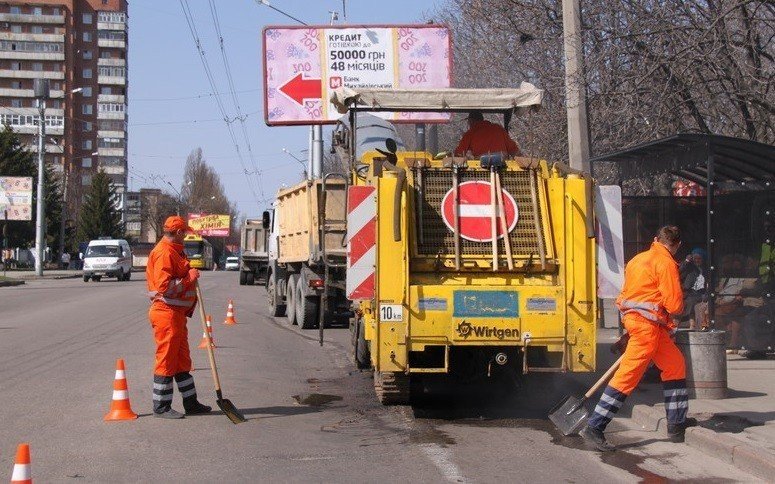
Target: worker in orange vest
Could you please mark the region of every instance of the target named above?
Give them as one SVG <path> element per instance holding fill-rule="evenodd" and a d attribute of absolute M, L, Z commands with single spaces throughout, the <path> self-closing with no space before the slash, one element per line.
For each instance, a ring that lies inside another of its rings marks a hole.
<path fill-rule="evenodd" d="M 603 431 L 639 382 L 652 360 L 661 372 L 668 427 L 668 436 L 672 442 L 683 442 L 688 408 L 688 396 L 685 377 L 685 362 L 682 354 L 671 338 L 671 332 L 676 328 L 672 319 L 683 311 L 683 297 L 677 263 L 673 257 L 681 245 L 679 228 L 672 226 L 666 226 L 659 229 L 650 249 L 635 256 L 626 266 L 624 286 L 615 303 L 622 314 L 622 321 L 629 335 L 629 340 L 620 366 L 604 391 L 587 425 L 580 433 L 585 440 L 601 451 L 612 451 L 616 448 L 606 441 Z"/>
<path fill-rule="evenodd" d="M 497 124 L 484 120 L 483 114 L 478 111 L 472 111 L 466 118 L 469 128 L 464 134 L 454 152 L 455 155 L 461 156 L 470 155 L 475 158 L 478 158 L 489 153 L 504 153 L 509 156 L 521 156 L 521 152 L 518 145 L 510 136 L 507 130 L 503 127 Z"/>
<path fill-rule="evenodd" d="M 197 301 L 195 286 L 199 276 L 199 270 L 191 268 L 185 255 L 183 243 L 186 233 L 192 231 L 180 216 L 171 216 L 166 219 L 163 229 L 164 235 L 149 254 L 146 271 L 148 292 L 151 302 L 149 317 L 153 329 L 156 346 L 156 357 L 154 371 L 153 400 L 154 417 L 173 419 L 183 418 L 183 414 L 171 409 L 173 394 L 173 378 L 177 383 L 178 389 L 182 397 L 186 416 L 211 412 L 211 408 L 198 402 L 193 378 L 190 373 L 192 366 L 188 342 L 187 318 L 192 316 Z"/>

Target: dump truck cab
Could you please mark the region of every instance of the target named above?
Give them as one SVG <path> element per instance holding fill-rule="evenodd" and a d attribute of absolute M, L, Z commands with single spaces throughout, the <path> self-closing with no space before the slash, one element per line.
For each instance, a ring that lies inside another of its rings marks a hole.
<path fill-rule="evenodd" d="M 353 302 L 355 315 L 351 323 L 355 361 L 362 367 L 373 367 L 376 394 L 383 404 L 408 403 L 412 379 L 434 374 L 467 381 L 534 372 L 587 372 L 595 370 L 596 274 L 591 179 L 562 165 L 535 158 L 510 158 L 503 153 L 492 153 L 476 159 L 451 156 L 436 158 L 429 153 L 399 150 L 388 140 L 384 149 L 355 154 L 357 129 L 350 129 L 341 150 L 349 147 L 352 182 L 348 192 L 348 249 L 347 294 Z M 489 90 L 453 89 L 426 90 L 338 89 L 331 100 L 341 112 L 349 112 L 351 127 L 356 124 L 358 111 L 467 112 L 502 113 L 506 126 L 511 117 L 539 109 L 543 92 L 524 82 L 520 88 Z"/>

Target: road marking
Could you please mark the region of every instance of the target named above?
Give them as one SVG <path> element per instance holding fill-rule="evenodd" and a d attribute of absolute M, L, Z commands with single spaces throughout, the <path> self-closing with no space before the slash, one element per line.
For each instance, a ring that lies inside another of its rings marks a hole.
<path fill-rule="evenodd" d="M 452 452 L 448 449 L 438 444 L 430 443 L 419 445 L 423 452 L 439 470 L 445 479 L 451 482 L 467 482 L 460 468 L 452 461 Z"/>

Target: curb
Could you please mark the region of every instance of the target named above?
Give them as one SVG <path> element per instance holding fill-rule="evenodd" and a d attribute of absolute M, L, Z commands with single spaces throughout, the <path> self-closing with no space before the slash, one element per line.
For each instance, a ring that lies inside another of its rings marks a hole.
<path fill-rule="evenodd" d="M 699 450 L 704 453 L 730 464 L 745 472 L 769 481 L 775 473 L 775 453 L 752 446 L 726 433 L 719 433 L 703 427 L 694 427 L 686 430 L 685 443 Z M 645 429 L 665 432 L 665 417 L 663 409 L 641 404 L 633 406 L 631 419 Z"/>
<path fill-rule="evenodd" d="M 8 280 L 4 281 L 0 281 L 0 287 L 10 287 L 17 286 L 25 284 L 25 281 L 21 280 Z"/>

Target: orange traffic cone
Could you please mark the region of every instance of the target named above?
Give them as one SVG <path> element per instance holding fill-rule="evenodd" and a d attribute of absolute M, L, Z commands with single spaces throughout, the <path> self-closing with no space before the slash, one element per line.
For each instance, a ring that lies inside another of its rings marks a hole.
<path fill-rule="evenodd" d="M 26 484 L 31 484 L 32 482 L 31 474 L 30 455 L 29 445 L 25 443 L 18 445 L 17 452 L 11 478 L 11 483 Z"/>
<path fill-rule="evenodd" d="M 209 333 L 211 343 L 213 348 L 216 347 L 214 342 L 213 333 L 211 322 L 211 316 L 207 314 L 206 321 L 207 333 Z M 207 334 L 203 331 L 203 336 L 198 346 L 199 349 L 206 349 L 208 344 L 207 338 Z"/>
<path fill-rule="evenodd" d="M 234 315 L 234 310 L 233 301 L 229 299 L 229 302 L 227 310 L 226 319 L 223 324 L 229 325 L 233 325 L 237 324 L 237 320 L 236 322 Z"/>
<path fill-rule="evenodd" d="M 113 395 L 110 410 L 104 417 L 105 421 L 131 420 L 139 417 L 131 409 L 128 394 L 128 388 L 125 373 L 125 365 L 123 359 L 117 359 L 115 377 L 113 388 Z"/>

